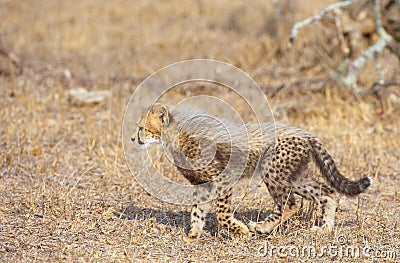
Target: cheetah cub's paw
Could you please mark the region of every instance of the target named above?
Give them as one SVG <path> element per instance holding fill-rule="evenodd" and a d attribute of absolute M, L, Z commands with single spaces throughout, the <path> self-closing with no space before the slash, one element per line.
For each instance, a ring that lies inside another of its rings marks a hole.
<path fill-rule="evenodd" d="M 243 224 L 242 228 L 237 232 L 236 231 L 236 235 L 240 236 L 240 237 L 248 239 L 252 237 L 253 237 L 253 233 L 249 230 L 247 226 Z"/>
<path fill-rule="evenodd" d="M 248 226 L 245 226 L 239 230 L 234 231 L 232 237 L 237 238 L 248 240 L 252 238 L 254 235 L 254 233 L 250 231 L 247 227 Z"/>
<path fill-rule="evenodd" d="M 194 242 L 198 240 L 200 236 L 202 231 L 201 230 L 196 228 L 191 228 L 187 236 L 183 236 L 183 240 L 188 243 L 190 243 Z"/>
<path fill-rule="evenodd" d="M 256 233 L 257 231 L 257 222 L 251 221 L 249 221 L 248 226 L 249 231 L 253 233 Z"/>
<path fill-rule="evenodd" d="M 248 224 L 248 227 L 251 232 L 255 233 L 257 232 L 263 234 L 272 232 L 275 228 L 277 226 L 273 224 L 269 224 L 268 222 L 259 222 L 259 223 L 252 221 L 251 220 Z"/>
<path fill-rule="evenodd" d="M 237 220 L 236 225 L 235 233 L 242 236 L 247 236 L 251 233 L 250 232 L 247 226 L 243 223 L 239 221 L 238 222 Z M 235 229 L 235 226 L 234 227 Z"/>

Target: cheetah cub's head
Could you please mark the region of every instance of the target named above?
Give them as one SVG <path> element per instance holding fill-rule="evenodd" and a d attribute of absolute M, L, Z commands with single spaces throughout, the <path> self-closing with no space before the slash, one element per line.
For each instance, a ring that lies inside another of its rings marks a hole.
<path fill-rule="evenodd" d="M 139 147 L 146 147 L 151 144 L 156 143 L 161 143 L 161 132 L 162 128 L 169 125 L 169 112 L 167 107 L 162 104 L 156 103 L 147 110 L 139 119 L 137 123 L 137 128 L 133 137 L 131 138 L 132 142 L 136 142 Z"/>

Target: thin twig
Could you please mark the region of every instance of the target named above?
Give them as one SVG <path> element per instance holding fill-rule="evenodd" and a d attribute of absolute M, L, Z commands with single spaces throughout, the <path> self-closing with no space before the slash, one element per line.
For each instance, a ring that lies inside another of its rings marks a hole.
<path fill-rule="evenodd" d="M 317 77 L 319 78 L 311 78 L 297 79 L 292 81 L 288 81 L 277 85 L 270 85 L 263 87 L 266 92 L 267 92 L 269 97 L 274 97 L 279 93 L 284 90 L 288 90 L 294 88 L 299 88 L 306 87 L 312 90 L 318 90 L 323 87 L 327 84 L 331 82 L 334 82 L 334 80 L 330 78 L 321 78 Z"/>
<path fill-rule="evenodd" d="M 392 80 L 386 81 L 385 82 L 382 86 L 386 87 L 391 86 L 400 86 L 400 79 L 396 80 Z"/>
<path fill-rule="evenodd" d="M 19 58 L 15 53 L 9 50 L 4 46 L 1 37 L 1 33 L 0 35 L 0 55 L 4 56 L 5 57 L 11 61 L 13 65 L 17 67 L 20 70 L 22 70 L 21 60 Z"/>
<path fill-rule="evenodd" d="M 377 93 L 382 86 L 384 86 L 385 82 L 385 78 L 384 73 L 382 69 L 382 66 L 380 62 L 377 57 L 376 55 L 375 58 L 375 67 L 378 73 L 378 76 L 371 89 L 373 93 Z"/>
<path fill-rule="evenodd" d="M 344 54 L 346 56 L 350 53 L 350 49 L 346 46 L 345 38 L 344 37 L 342 24 L 341 19 L 341 14 L 340 10 L 334 10 L 335 18 L 335 24 L 337 33 L 338 41 L 339 39 L 339 44 L 342 54 Z"/>

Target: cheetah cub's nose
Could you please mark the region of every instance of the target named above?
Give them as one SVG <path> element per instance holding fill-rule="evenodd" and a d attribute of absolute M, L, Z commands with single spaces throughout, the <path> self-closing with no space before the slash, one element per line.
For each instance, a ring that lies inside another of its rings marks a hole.
<path fill-rule="evenodd" d="M 131 141 L 134 142 L 135 140 L 134 136 L 133 138 L 132 136 Z"/>

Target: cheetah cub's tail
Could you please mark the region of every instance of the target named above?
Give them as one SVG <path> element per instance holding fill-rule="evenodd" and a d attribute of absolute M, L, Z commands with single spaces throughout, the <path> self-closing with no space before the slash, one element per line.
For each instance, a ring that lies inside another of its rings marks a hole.
<path fill-rule="evenodd" d="M 356 181 L 352 181 L 342 175 L 337 168 L 335 164 L 333 159 L 322 144 L 315 138 L 310 139 L 311 149 L 312 155 L 314 160 L 321 172 L 324 178 L 326 178 L 330 185 L 336 189 L 340 193 L 344 194 L 348 196 L 355 196 L 365 191 L 369 186 L 373 184 L 373 180 L 369 177 L 365 177 L 360 179 Z"/>

